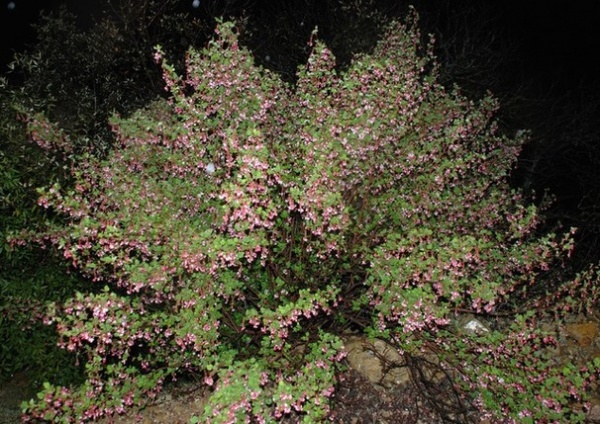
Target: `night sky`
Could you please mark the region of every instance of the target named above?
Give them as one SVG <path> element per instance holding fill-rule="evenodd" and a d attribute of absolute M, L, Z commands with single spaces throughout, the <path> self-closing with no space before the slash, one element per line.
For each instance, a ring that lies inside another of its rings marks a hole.
<path fill-rule="evenodd" d="M 500 25 L 505 25 L 504 29 L 518 45 L 519 62 L 527 74 L 541 83 L 560 80 L 566 85 L 579 83 L 581 78 L 591 80 L 600 74 L 600 66 L 596 63 L 600 54 L 600 1 L 584 1 L 556 2 L 504 0 L 498 7 Z M 0 28 L 2 28 L 2 43 L 1 62 L 3 67 L 12 55 L 13 50 L 22 48 L 26 44 L 34 39 L 29 25 L 37 19 L 42 8 L 52 8 L 57 6 L 62 0 L 2 0 Z M 103 0 L 67 0 L 70 9 L 78 15 L 82 26 L 91 21 L 90 15 Z M 182 0 L 183 7 L 193 10 L 194 0 Z M 201 1 L 195 0 L 196 6 Z M 200 0 L 204 1 L 220 1 L 218 0 Z"/>
<path fill-rule="evenodd" d="M 520 44 L 520 57 L 526 70 L 548 81 L 552 78 L 557 77 L 567 84 L 577 84 L 580 78 L 597 81 L 600 74 L 600 67 L 598 59 L 600 52 L 600 1 L 576 1 L 571 2 L 507 1 L 503 2 L 508 27 L 510 32 Z"/>
<path fill-rule="evenodd" d="M 68 3 L 69 9 L 75 13 L 79 18 L 80 24 L 84 25 L 91 21 L 90 16 L 91 12 L 94 11 L 97 4 L 102 2 L 102 0 L 85 0 L 75 1 L 69 0 L 64 2 L 60 0 L 0 0 L 2 6 L 0 10 L 1 46 L 1 63 L 3 67 L 11 58 L 15 50 L 20 50 L 26 45 L 34 41 L 35 35 L 31 28 L 31 24 L 37 21 L 42 9 L 51 10 L 55 8 L 62 3 Z"/>

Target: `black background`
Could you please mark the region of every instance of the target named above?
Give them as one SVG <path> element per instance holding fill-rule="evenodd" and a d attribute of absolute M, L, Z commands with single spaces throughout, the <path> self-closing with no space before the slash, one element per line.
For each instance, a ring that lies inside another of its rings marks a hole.
<path fill-rule="evenodd" d="M 495 24 L 504 26 L 501 30 L 510 37 L 512 42 L 516 43 L 518 58 L 523 71 L 544 83 L 560 81 L 567 86 L 577 84 L 581 78 L 596 79 L 600 71 L 600 1 L 582 1 L 554 2 L 505 0 L 495 5 L 499 18 Z M 0 25 L 2 29 L 1 64 L 5 66 L 15 50 L 19 50 L 35 39 L 30 25 L 38 19 L 41 9 L 52 10 L 62 3 L 67 3 L 69 9 L 77 14 L 82 27 L 92 22 L 92 16 L 99 10 L 102 0 L 13 0 L 15 7 L 9 11 L 9 1 L 2 0 L 0 11 L 1 16 Z M 181 0 L 182 8 L 193 11 L 191 0 Z M 428 3 L 425 7 L 436 7 Z M 499 28 L 490 28 L 491 32 Z"/>

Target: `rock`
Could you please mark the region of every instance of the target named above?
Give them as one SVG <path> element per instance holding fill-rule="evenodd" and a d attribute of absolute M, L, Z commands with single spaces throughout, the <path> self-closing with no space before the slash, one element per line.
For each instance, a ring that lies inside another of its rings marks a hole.
<path fill-rule="evenodd" d="M 567 334 L 574 339 L 580 347 L 589 347 L 597 336 L 598 334 L 598 324 L 595 322 L 587 322 L 583 323 L 579 323 L 567 325 L 566 328 Z"/>
<path fill-rule="evenodd" d="M 403 386 L 409 383 L 411 379 L 411 375 L 403 358 L 393 346 L 382 340 L 377 339 L 373 340 L 357 336 L 344 337 L 345 351 L 348 353 L 346 359 L 350 367 L 355 370 L 368 380 L 373 383 L 387 388 Z"/>
<path fill-rule="evenodd" d="M 459 329 L 467 333 L 474 334 L 479 334 L 491 332 L 490 331 L 489 325 L 481 319 L 477 318 L 471 314 L 466 314 L 460 316 L 457 320 L 457 324 Z"/>
<path fill-rule="evenodd" d="M 591 424 L 593 423 L 595 424 L 600 423 L 600 405 L 598 404 L 592 404 L 592 405 L 586 417 L 586 422 Z"/>

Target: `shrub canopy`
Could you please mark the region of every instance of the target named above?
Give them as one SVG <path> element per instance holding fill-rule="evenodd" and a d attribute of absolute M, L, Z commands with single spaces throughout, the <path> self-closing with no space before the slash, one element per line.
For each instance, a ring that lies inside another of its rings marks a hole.
<path fill-rule="evenodd" d="M 58 248 L 72 265 L 105 289 L 81 294 L 50 309 L 48 320 L 56 323 L 64 349 L 84 353 L 88 381 L 78 389 L 47 386 L 42 401 L 29 405 L 29 416 L 75 421 L 119 412 L 155 394 L 166 379 L 181 372 L 196 372 L 214 389 L 209 407 L 197 414 L 212 422 L 236 422 L 250 417 L 269 422 L 291 413 L 302 415 L 305 422 L 317 422 L 328 414 L 328 399 L 334 388 L 334 375 L 342 358 L 340 335 L 348 330 L 366 332 L 393 340 L 402 352 L 431 339 L 450 347 L 452 313 L 460 310 L 483 314 L 513 306 L 514 297 L 535 283 L 539 271 L 548 268 L 566 244 L 551 236 L 536 236 L 537 210 L 506 184 L 523 140 L 500 135 L 492 118 L 497 106 L 491 96 L 475 102 L 436 83 L 437 68 L 429 45 L 423 45 L 414 17 L 405 24 L 394 23 L 373 54 L 357 57 L 347 71 L 338 72 L 333 54 L 313 36 L 311 55 L 293 87 L 255 64 L 249 52 L 240 46 L 232 24 L 219 24 L 214 40 L 202 51 L 188 51 L 185 76 L 177 75 L 158 47 L 154 58 L 162 65 L 169 101 L 160 100 L 128 117 L 111 120 L 118 145 L 105 160 L 84 155 L 73 169 L 73 187 L 52 186 L 41 191 L 40 204 L 63 215 L 65 220 L 37 238 Z M 33 134 L 45 146 L 69 145 L 65 135 L 53 143 L 50 132 Z M 479 403 L 483 409 L 502 404 L 493 393 Z M 519 403 L 504 410 L 516 418 L 523 408 Z M 474 364 L 463 378 L 470 384 L 477 372 Z M 472 345 L 466 346 L 454 364 L 468 357 Z M 38 121 L 31 129 L 48 128 Z M 544 410 L 543 398 L 535 405 Z"/>

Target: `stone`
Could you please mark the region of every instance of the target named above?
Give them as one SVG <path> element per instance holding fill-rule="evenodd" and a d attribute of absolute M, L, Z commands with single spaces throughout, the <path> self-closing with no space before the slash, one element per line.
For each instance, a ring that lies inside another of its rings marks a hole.
<path fill-rule="evenodd" d="M 594 322 L 587 322 L 583 323 L 579 323 L 567 325 L 566 328 L 567 334 L 574 339 L 580 347 L 589 347 L 597 336 L 598 334 L 598 324 Z"/>
<path fill-rule="evenodd" d="M 357 336 L 344 337 L 344 349 L 347 354 L 346 359 L 349 366 L 371 382 L 386 388 L 399 387 L 406 385 L 411 381 L 411 374 L 403 358 L 395 347 L 384 341 L 379 339 L 370 340 L 366 338 Z"/>

